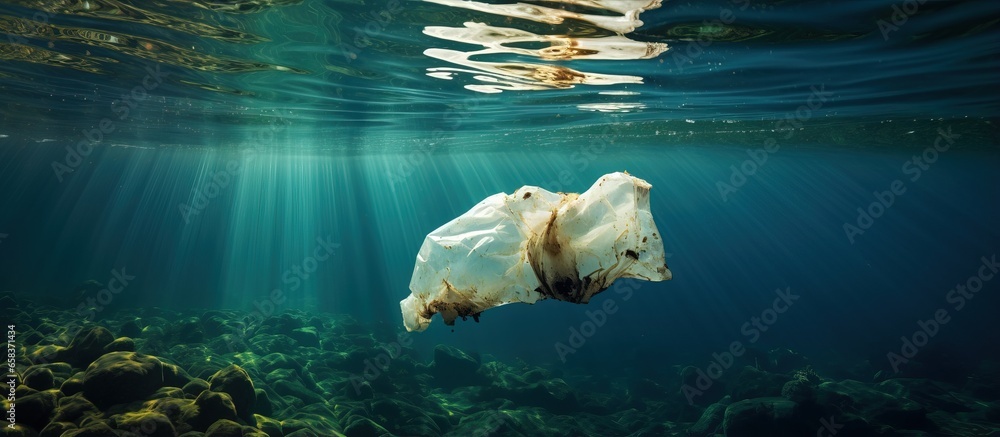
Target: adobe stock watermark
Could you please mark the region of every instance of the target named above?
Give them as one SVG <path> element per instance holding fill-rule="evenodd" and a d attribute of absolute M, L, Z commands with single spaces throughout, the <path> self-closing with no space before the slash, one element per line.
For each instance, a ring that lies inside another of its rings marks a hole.
<path fill-rule="evenodd" d="M 404 155 L 398 166 L 390 169 L 387 176 L 391 185 L 401 184 L 414 173 L 416 169 L 428 162 L 432 155 L 441 147 L 443 143 L 454 139 L 452 132 L 456 131 L 464 124 L 465 120 L 473 116 L 480 103 L 481 98 L 471 98 L 471 104 L 465 102 L 459 104 L 449 105 L 443 117 L 447 123 L 442 127 L 433 129 L 430 140 L 421 144 L 416 148 Z"/>
<path fill-rule="evenodd" d="M 16 400 L 17 394 L 16 390 L 19 378 L 18 373 L 16 368 L 17 356 L 19 349 L 16 340 L 18 331 L 15 324 L 7 325 L 6 338 L 6 359 L 5 366 L 7 369 L 6 375 L 8 388 L 6 398 L 9 403 L 9 407 L 6 411 L 6 420 L 9 421 L 8 429 L 16 429 Z"/>
<path fill-rule="evenodd" d="M 353 27 L 355 33 L 351 43 L 341 42 L 338 46 L 341 51 L 345 61 L 350 63 L 357 59 L 359 54 L 366 48 L 374 44 L 369 40 L 376 38 L 387 29 L 394 19 L 395 15 L 403 11 L 404 9 L 400 0 L 388 0 L 383 9 L 377 12 L 372 12 L 367 22 L 361 27 Z"/>
<path fill-rule="evenodd" d="M 342 245 L 333 241 L 332 236 L 316 237 L 316 243 L 311 254 L 306 256 L 300 264 L 295 264 L 283 271 L 281 277 L 282 282 L 287 288 L 280 287 L 274 288 L 270 291 L 265 299 L 255 300 L 252 305 L 254 309 L 248 317 L 244 326 L 234 325 L 232 336 L 227 342 L 227 347 L 230 352 L 238 352 L 237 345 L 247 346 L 246 340 L 253 333 L 254 328 L 269 317 L 276 314 L 278 310 L 287 300 L 287 292 L 293 292 L 299 290 L 310 277 L 318 270 L 320 263 L 327 261 Z"/>
<path fill-rule="evenodd" d="M 508 422 L 510 418 L 501 410 L 491 410 L 481 422 L 481 426 L 468 437 L 489 437 L 501 429 L 501 427 Z"/>
<path fill-rule="evenodd" d="M 892 33 L 898 31 L 902 26 L 906 24 L 909 18 L 917 13 L 919 9 L 928 0 L 905 0 L 891 6 L 892 11 L 888 21 L 885 19 L 879 19 L 876 23 L 884 41 L 888 41 Z"/>
<path fill-rule="evenodd" d="M 738 164 L 734 164 L 729 167 L 731 173 L 728 182 L 720 180 L 715 183 L 724 203 L 728 201 L 729 196 L 735 193 L 768 162 L 769 156 L 779 151 L 781 146 L 775 137 L 765 139 L 763 148 L 745 150 L 749 158 Z M 774 131 L 786 133 L 782 139 L 786 141 L 794 137 L 796 131 L 802 128 L 803 124 L 814 116 L 813 112 L 821 108 L 831 98 L 833 93 L 825 90 L 825 85 L 821 84 L 817 88 L 816 84 L 810 87 L 810 94 L 805 103 L 801 105 L 793 112 L 786 113 L 784 117 L 775 122 Z"/>
<path fill-rule="evenodd" d="M 824 417 L 820 418 L 820 425 L 817 430 L 815 434 L 816 437 L 823 437 L 834 436 L 841 430 L 845 425 L 836 423 L 835 418 L 832 414 L 828 419 Z"/>
<path fill-rule="evenodd" d="M 111 304 L 115 296 L 121 293 L 136 277 L 128 274 L 123 266 L 121 269 L 114 269 L 110 271 L 112 276 L 108 281 L 107 286 L 97 291 L 94 296 L 87 297 L 77 308 L 77 313 L 85 316 L 86 321 L 92 321 L 96 319 L 97 313 L 101 312 L 106 307 Z"/>
<path fill-rule="evenodd" d="M 697 39 L 688 41 L 683 50 L 676 49 L 672 51 L 672 59 L 676 68 L 682 73 L 685 64 L 691 64 L 698 58 L 704 54 L 704 50 L 712 44 L 712 40 L 700 36 Z M 736 15 L 732 8 L 726 7 L 720 10 L 719 18 L 712 20 L 705 20 L 701 23 L 703 28 L 722 28 L 736 21 Z M 750 0 L 730 0 L 729 2 L 740 11 L 744 11 L 751 5 Z"/>
<path fill-rule="evenodd" d="M 951 321 L 951 315 L 946 307 L 941 307 L 934 311 L 931 317 L 926 320 L 917 320 L 918 329 L 909 336 L 902 336 L 899 352 L 889 351 L 886 356 L 895 374 L 899 373 L 901 364 L 906 364 L 918 354 L 920 348 L 926 346 L 930 340 L 937 335 L 942 327 Z M 951 304 L 955 312 L 961 311 L 976 295 L 1000 270 L 1000 266 L 994 253 L 990 258 L 982 256 L 980 265 L 976 273 L 954 287 L 945 294 L 946 303 Z"/>
<path fill-rule="evenodd" d="M 67 145 L 65 149 L 67 153 L 62 162 L 54 161 L 50 164 L 60 184 L 64 179 L 65 175 L 75 171 L 93 151 L 94 145 L 103 142 L 106 135 L 113 133 L 118 128 L 116 121 L 124 121 L 128 119 L 132 111 L 142 102 L 149 98 L 149 93 L 159 87 L 165 78 L 172 74 L 160 71 L 160 63 L 153 66 L 145 66 L 146 74 L 139 84 L 132 88 L 130 92 L 122 94 L 120 98 L 111 103 L 111 112 L 116 116 L 102 118 L 95 126 L 81 131 L 83 138 L 74 145 Z"/>
<path fill-rule="evenodd" d="M 193 189 L 190 204 L 184 203 L 178 205 L 179 212 L 186 225 L 191 223 L 192 216 L 201 214 L 205 210 L 212 200 L 216 198 L 221 194 L 222 190 L 228 187 L 233 180 L 242 170 L 242 163 L 237 159 L 233 159 L 228 161 L 224 169 L 217 170 L 208 181 Z M 254 155 L 250 155 L 247 159 L 252 159 Z"/>
<path fill-rule="evenodd" d="M 610 288 L 615 295 L 605 299 L 597 309 L 585 311 L 586 319 L 577 326 L 572 326 L 568 328 L 569 333 L 566 342 L 558 342 L 554 343 L 555 352 L 562 363 L 567 363 L 567 355 L 574 354 L 586 344 L 589 339 L 596 335 L 597 331 L 607 323 L 609 316 L 618 312 L 619 306 L 616 297 L 621 297 L 622 302 L 626 302 L 633 296 L 634 292 L 642 288 L 642 282 L 617 279 Z M 665 252 L 665 258 L 670 259 L 673 254 Z"/>
<path fill-rule="evenodd" d="M 399 332 L 395 341 L 382 345 L 383 352 L 364 360 L 365 365 L 361 374 L 352 373 L 349 380 L 357 395 L 361 396 L 363 387 L 379 378 L 384 372 L 388 371 L 391 361 L 401 356 L 405 347 L 409 347 L 413 341 L 411 332 Z"/>
<path fill-rule="evenodd" d="M 905 194 L 907 189 L 905 180 L 897 179 L 890 182 L 887 190 L 873 192 L 874 200 L 866 207 L 858 207 L 856 210 L 858 214 L 854 223 L 845 222 L 842 227 L 848 240 L 853 245 L 856 241 L 856 237 L 862 235 L 873 226 L 876 220 L 884 215 L 889 208 L 894 205 L 897 198 Z M 940 128 L 936 130 L 938 134 L 932 145 L 927 147 L 918 155 L 914 155 L 901 165 L 901 172 L 905 175 L 909 175 L 909 182 L 916 182 L 931 165 L 937 162 L 941 154 L 948 151 L 955 142 L 961 135 L 952 133 L 950 125 L 946 131 Z"/>
<path fill-rule="evenodd" d="M 712 354 L 712 359 L 705 369 L 697 368 L 696 372 L 697 376 L 694 386 L 687 383 L 682 384 L 681 390 L 690 405 L 694 405 L 695 398 L 702 395 L 729 369 L 734 365 L 735 359 L 741 357 L 747 350 L 742 340 L 734 340 L 723 353 L 716 352 Z M 760 316 L 754 316 L 748 321 L 741 325 L 740 332 L 746 337 L 749 344 L 755 344 L 760 338 L 762 333 L 768 331 L 777 321 L 779 315 L 785 313 L 802 296 L 791 293 L 789 286 L 785 290 L 779 289 L 775 290 L 776 297 L 773 301 L 771 306 L 762 311 Z"/>
<path fill-rule="evenodd" d="M 65 326 L 66 338 L 71 342 L 83 329 L 86 324 L 95 321 L 99 313 L 112 303 L 116 295 L 120 295 L 137 277 L 127 273 L 124 267 L 110 270 L 111 277 L 107 282 L 107 286 L 97 291 L 93 296 L 89 296 L 77 306 L 76 311 L 81 320 L 72 320 Z M 34 364 L 47 364 L 56 358 L 57 350 L 50 353 L 36 357 Z M 62 343 L 58 346 L 67 346 Z"/>
<path fill-rule="evenodd" d="M 576 326 L 568 327 L 569 333 L 566 343 L 558 342 L 554 344 L 555 352 L 562 363 L 567 363 L 567 355 L 574 354 L 585 345 L 588 339 L 596 335 L 597 331 L 606 324 L 609 316 L 618 312 L 619 306 L 615 298 L 620 296 L 623 303 L 627 301 L 633 296 L 635 291 L 641 288 L 641 283 L 637 281 L 628 281 L 619 279 L 611 286 L 615 295 L 603 301 L 600 307 L 595 310 L 585 310 L 587 319 Z"/>
<path fill-rule="evenodd" d="M 561 170 L 555 179 L 539 186 L 551 192 L 567 192 L 574 191 L 573 187 L 580 182 L 579 175 L 585 171 L 607 151 L 608 147 L 614 143 L 614 139 L 618 137 L 625 125 L 618 123 L 607 123 L 601 126 L 601 132 L 597 135 L 588 135 L 589 140 L 580 144 L 568 157 L 570 168 Z"/>

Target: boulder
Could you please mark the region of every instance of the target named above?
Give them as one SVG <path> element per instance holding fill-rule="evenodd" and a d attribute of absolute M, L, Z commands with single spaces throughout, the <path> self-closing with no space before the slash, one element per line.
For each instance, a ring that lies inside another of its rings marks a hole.
<path fill-rule="evenodd" d="M 216 422 L 223 419 L 234 421 L 238 420 L 236 410 L 231 398 L 228 394 L 215 392 L 210 390 L 206 390 L 197 397 L 194 402 L 194 408 L 185 410 L 181 419 L 195 430 L 204 432 L 206 430 Z"/>
<path fill-rule="evenodd" d="M 256 423 L 258 428 L 270 437 L 282 437 L 284 434 L 282 427 L 281 422 L 271 418 L 259 414 L 255 414 Z"/>
<path fill-rule="evenodd" d="M 434 359 L 431 371 L 437 385 L 450 389 L 458 387 L 474 385 L 481 385 L 487 382 L 484 377 L 476 373 L 481 365 L 475 358 L 456 348 L 445 345 L 437 345 L 434 350 Z"/>
<path fill-rule="evenodd" d="M 230 396 L 235 407 L 239 417 L 244 419 L 247 423 L 253 423 L 253 418 L 254 408 L 256 401 L 256 394 L 253 383 L 248 373 L 242 368 L 234 364 L 216 372 L 209 380 L 210 390 L 217 392 L 226 393 Z"/>
<path fill-rule="evenodd" d="M 370 437 L 388 435 L 392 434 L 388 430 L 369 419 L 359 416 L 351 416 L 348 420 L 347 425 L 344 430 L 344 435 L 347 437 Z"/>
<path fill-rule="evenodd" d="M 101 326 L 94 326 L 80 330 L 69 344 L 65 353 L 66 361 L 78 368 L 85 368 L 96 359 L 105 354 L 107 345 L 115 340 L 114 336 L 108 329 Z"/>
<path fill-rule="evenodd" d="M 31 366 L 24 374 L 23 384 L 27 385 L 33 389 L 41 391 L 52 389 L 54 387 L 55 381 L 54 373 L 48 368 L 40 366 Z"/>
<path fill-rule="evenodd" d="M 120 334 L 126 337 L 132 338 L 139 337 L 142 333 L 142 329 L 139 325 L 137 319 L 129 320 L 123 323 L 119 329 Z"/>
<path fill-rule="evenodd" d="M 64 422 L 81 423 L 87 418 L 91 416 L 99 416 L 101 413 L 98 408 L 81 394 L 74 394 L 76 395 L 66 396 L 59 400 L 58 407 L 52 420 L 54 422 Z"/>
<path fill-rule="evenodd" d="M 160 361 L 155 357 L 134 352 L 111 352 L 100 357 L 88 367 L 83 380 L 84 396 L 98 406 L 103 408 L 115 404 L 141 400 L 154 392 L 163 385 L 163 367 Z"/>
<path fill-rule="evenodd" d="M 298 328 L 291 331 L 288 336 L 294 340 L 301 346 L 320 348 L 319 336 L 315 328 L 311 327 L 306 327 L 302 328 Z"/>
<path fill-rule="evenodd" d="M 122 351 L 131 352 L 135 351 L 135 343 L 133 339 L 128 337 L 119 337 L 106 345 L 104 349 L 106 353 L 107 352 L 111 352 Z"/>
<path fill-rule="evenodd" d="M 69 396 L 83 392 L 83 380 L 86 373 L 81 371 L 66 379 L 60 386 L 60 391 L 64 394 Z"/>
<path fill-rule="evenodd" d="M 255 414 L 260 414 L 266 416 L 273 416 L 273 407 L 267 392 L 261 389 L 255 389 L 256 397 L 256 401 L 254 405 L 253 410 Z"/>
<path fill-rule="evenodd" d="M 76 425 L 70 422 L 50 422 L 38 435 L 41 437 L 60 437 L 70 430 L 78 429 Z"/>
<path fill-rule="evenodd" d="M 688 436 L 699 437 L 708 437 L 716 435 L 716 430 L 722 425 L 727 406 L 719 403 L 716 403 L 709 406 L 700 417 L 698 421 L 687 430 Z"/>
<path fill-rule="evenodd" d="M 109 425 L 101 421 L 95 421 L 84 427 L 68 431 L 60 437 L 104 437 L 115 436 L 117 435 Z"/>
<path fill-rule="evenodd" d="M 243 437 L 243 426 L 231 420 L 221 419 L 212 424 L 207 430 L 205 434 L 206 437 Z"/>
<path fill-rule="evenodd" d="M 202 392 L 209 389 L 209 383 L 201 378 L 195 378 L 183 386 L 182 390 L 187 394 L 196 397 Z"/>
<path fill-rule="evenodd" d="M 781 398 L 755 398 L 735 402 L 727 407 L 724 415 L 723 424 L 724 433 L 728 437 L 738 437 L 810 435 L 815 433 L 819 423 L 818 418 L 805 419 L 796 415 L 797 403 Z"/>
<path fill-rule="evenodd" d="M 112 423 L 115 429 L 138 436 L 147 437 L 172 437 L 177 435 L 176 431 L 173 425 L 167 417 L 161 413 L 149 411 L 131 412 L 116 416 L 112 418 Z"/>
<path fill-rule="evenodd" d="M 746 366 L 740 372 L 730 388 L 731 394 L 734 400 L 768 397 L 776 397 L 781 395 L 781 391 L 785 383 L 792 379 L 788 376 L 761 371 L 751 366 Z"/>
<path fill-rule="evenodd" d="M 61 393 L 56 390 L 50 390 L 37 392 L 16 399 L 16 419 L 18 423 L 24 424 L 36 429 L 41 429 L 45 427 L 50 420 L 57 405 Z"/>

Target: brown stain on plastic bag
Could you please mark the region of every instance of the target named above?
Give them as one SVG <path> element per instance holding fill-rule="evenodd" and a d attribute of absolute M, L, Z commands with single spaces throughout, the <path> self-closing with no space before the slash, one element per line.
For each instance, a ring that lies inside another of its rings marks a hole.
<path fill-rule="evenodd" d="M 553 210 L 543 231 L 529 240 L 527 251 L 529 263 L 540 283 L 536 291 L 550 298 L 569 302 L 585 304 L 589 302 L 590 298 L 607 288 L 607 272 L 595 272 L 582 278 L 577 268 L 577 255 L 559 228 L 560 211 L 563 206 L 576 200 L 579 196 L 575 194 L 565 194 L 559 206 Z"/>
<path fill-rule="evenodd" d="M 472 303 L 471 296 L 477 296 L 477 289 L 473 289 L 463 292 L 455 288 L 448 280 L 443 280 L 448 292 L 441 298 L 433 300 L 425 305 L 420 315 L 421 317 L 430 318 L 436 313 L 440 313 L 445 324 L 452 327 L 459 316 L 464 320 L 471 316 L 478 323 L 479 317 L 483 310 L 490 307 L 497 306 L 500 302 L 495 302 L 489 299 L 484 300 L 487 306 L 483 308 L 479 308 Z"/>

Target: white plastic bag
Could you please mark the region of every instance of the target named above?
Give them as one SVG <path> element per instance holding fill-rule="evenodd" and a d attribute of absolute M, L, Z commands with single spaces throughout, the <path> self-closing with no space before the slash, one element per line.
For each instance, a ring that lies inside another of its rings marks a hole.
<path fill-rule="evenodd" d="M 419 251 L 410 285 L 411 295 L 399 303 L 407 331 L 424 331 L 435 313 L 440 313 L 447 325 L 453 325 L 457 317 L 478 319 L 480 313 L 487 309 L 513 302 L 533 303 L 548 298 L 586 304 L 592 296 L 606 289 L 619 277 L 659 281 L 672 279 L 665 262 L 663 243 L 651 215 L 649 201 L 650 184 L 625 173 L 612 173 L 602 177 L 583 194 L 553 193 L 535 186 L 524 186 L 510 195 L 500 193 L 486 198 L 469 211 L 430 233 Z"/>

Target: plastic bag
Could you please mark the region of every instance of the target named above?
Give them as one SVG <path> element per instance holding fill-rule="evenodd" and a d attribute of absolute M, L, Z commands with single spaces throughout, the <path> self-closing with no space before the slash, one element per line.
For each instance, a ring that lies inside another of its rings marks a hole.
<path fill-rule="evenodd" d="M 649 197 L 650 184 L 625 173 L 612 173 L 602 177 L 583 194 L 553 193 L 535 186 L 524 186 L 510 195 L 499 193 L 486 198 L 470 210 L 430 233 L 425 239 L 419 251 L 410 285 L 411 295 L 399 303 L 407 331 L 425 331 L 433 314 L 440 313 L 446 325 L 453 325 L 456 318 L 473 317 L 477 322 L 481 311 L 513 302 L 532 303 L 549 298 L 578 303 L 586 303 L 621 277 L 660 281 L 672 279 L 665 261 L 663 243 L 650 212 Z"/>

